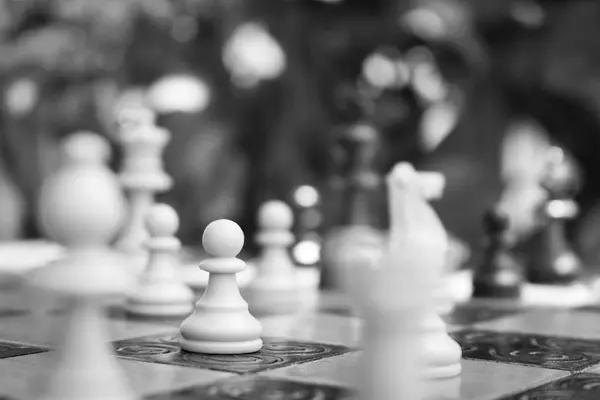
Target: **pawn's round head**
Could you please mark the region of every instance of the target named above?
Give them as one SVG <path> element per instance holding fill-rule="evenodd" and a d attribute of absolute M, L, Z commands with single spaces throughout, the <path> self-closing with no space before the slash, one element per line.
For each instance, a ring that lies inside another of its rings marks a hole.
<path fill-rule="evenodd" d="M 175 235 L 179 227 L 179 219 L 177 213 L 170 205 L 160 203 L 152 206 L 146 217 L 146 226 L 150 235 L 153 237 L 171 237 Z"/>
<path fill-rule="evenodd" d="M 236 257 L 241 250 L 244 244 L 244 233 L 238 224 L 230 220 L 225 219 L 222 219 L 211 222 L 204 231 L 202 241 L 205 251 L 212 256 L 216 257 L 225 258 Z"/>
<path fill-rule="evenodd" d="M 291 207 L 283 201 L 276 200 L 272 200 L 263 204 L 258 211 L 258 225 L 263 229 L 273 229 L 288 230 L 292 228 L 293 222 L 293 213 Z"/>
<path fill-rule="evenodd" d="M 110 146 L 107 140 L 99 135 L 91 132 L 82 131 L 73 134 L 67 137 L 64 141 L 62 147 L 67 162 L 72 163 L 101 164 L 108 162 L 111 154 Z"/>

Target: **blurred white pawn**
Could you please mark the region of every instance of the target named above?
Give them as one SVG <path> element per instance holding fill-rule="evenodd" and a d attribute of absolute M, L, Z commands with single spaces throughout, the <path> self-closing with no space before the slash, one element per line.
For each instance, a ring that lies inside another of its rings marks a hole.
<path fill-rule="evenodd" d="M 130 387 L 113 351 L 103 312 L 107 299 L 123 295 L 134 285 L 134 275 L 125 273 L 123 260 L 110 250 L 109 244 L 117 233 L 122 223 L 125 210 L 125 201 L 117 180 L 104 164 L 109 155 L 109 146 L 101 137 L 88 133 L 80 133 L 67 138 L 63 146 L 66 163 L 44 183 L 40 194 L 39 211 L 42 227 L 49 238 L 67 247 L 67 255 L 46 267 L 35 270 L 30 277 L 31 285 L 64 298 L 69 306 L 69 316 L 57 350 L 53 354 L 57 359 L 50 370 L 44 369 L 43 374 L 48 380 L 41 398 L 45 400 L 70 400 L 95 399 L 133 400 L 139 398 Z"/>
<path fill-rule="evenodd" d="M 181 268 L 177 255 L 182 245 L 175 235 L 179 225 L 179 220 L 176 212 L 171 206 L 164 204 L 155 204 L 150 210 L 146 218 L 146 225 L 150 235 L 146 245 L 150 252 L 148 264 L 135 291 L 128 296 L 125 309 L 132 314 L 153 317 L 186 316 L 192 312 L 194 296 L 193 291 L 182 281 Z"/>
<path fill-rule="evenodd" d="M 214 221 L 208 225 L 203 234 L 203 245 L 206 252 L 213 257 L 202 261 L 200 267 L 210 273 L 208 285 L 201 299 L 197 301 L 193 314 L 183 321 L 180 328 L 182 339 L 180 344 L 182 349 L 192 352 L 210 354 L 242 354 L 256 352 L 262 348 L 262 341 L 260 336 L 262 332 L 262 324 L 250 314 L 247 303 L 240 294 L 235 275 L 245 269 L 245 262 L 236 257 L 242 249 L 244 242 L 244 234 L 240 227 L 233 221 L 222 219 Z"/>
<path fill-rule="evenodd" d="M 259 231 L 256 237 L 257 242 L 262 248 L 260 256 L 256 259 L 255 264 L 257 271 L 257 275 L 250 285 L 251 290 L 260 291 L 294 291 L 297 287 L 297 270 L 289 254 L 289 247 L 294 243 L 294 236 L 291 231 L 293 224 L 293 213 L 290 207 L 282 201 L 272 200 L 263 204 L 258 211 L 258 221 Z"/>

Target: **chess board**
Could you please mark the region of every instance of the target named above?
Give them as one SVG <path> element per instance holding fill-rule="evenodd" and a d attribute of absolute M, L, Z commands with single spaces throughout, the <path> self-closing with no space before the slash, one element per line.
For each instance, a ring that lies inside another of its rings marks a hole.
<path fill-rule="evenodd" d="M 334 293 L 314 293 L 316 299 L 311 306 L 295 313 L 265 312 L 258 315 L 264 327 L 264 347 L 259 353 L 234 356 L 199 355 L 180 351 L 179 344 L 178 320 L 142 320 L 129 318 L 115 306 L 109 310 L 108 316 L 114 348 L 122 366 L 140 396 L 149 400 L 235 399 L 328 400 L 353 398 L 356 366 L 360 358 L 360 320 L 352 315 L 342 298 Z M 523 399 L 600 399 L 600 305 L 575 308 L 526 308 L 513 303 L 472 301 L 458 306 L 447 318 L 452 336 L 461 344 L 463 351 L 463 373 L 459 379 L 432 385 L 434 399 L 493 400 Z M 58 307 L 34 308 L 30 293 L 22 288 L 14 287 L 0 290 L 0 399 L 31 399 L 51 367 L 55 335 L 66 315 Z"/>

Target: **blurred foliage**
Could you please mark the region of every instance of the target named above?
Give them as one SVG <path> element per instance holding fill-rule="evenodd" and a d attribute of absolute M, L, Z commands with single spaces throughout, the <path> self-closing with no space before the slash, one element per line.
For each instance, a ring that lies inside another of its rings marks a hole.
<path fill-rule="evenodd" d="M 158 24 L 166 24 L 182 11 L 176 4 L 166 0 L 105 0 L 101 1 L 87 0 L 0 0 L 0 51 L 3 55 L 0 61 L 0 70 L 28 66 L 36 66 L 51 71 L 60 71 L 66 74 L 84 74 L 115 71 L 121 67 L 124 51 L 131 37 L 132 26 L 137 18 L 146 17 Z"/>
<path fill-rule="evenodd" d="M 512 115 L 531 114 L 554 136 L 570 147 L 588 172 L 600 169 L 592 150 L 599 143 L 600 89 L 600 2 L 585 0 L 111 0 L 0 0 L 0 143 L 5 165 L 28 199 L 34 197 L 40 181 L 54 163 L 52 140 L 76 129 L 91 129 L 111 136 L 114 106 L 122 90 L 135 86 L 146 87 L 169 72 L 183 72 L 202 77 L 212 92 L 209 108 L 202 113 L 160 117 L 174 134 L 168 162 L 187 192 L 172 195 L 180 210 L 193 216 L 183 219 L 183 233 L 197 230 L 209 216 L 197 210 L 219 209 L 218 204 L 227 204 L 223 193 L 243 197 L 227 209 L 244 214 L 247 226 L 254 224 L 252 210 L 267 196 L 284 196 L 296 185 L 321 179 L 328 167 L 329 134 L 344 125 L 366 117 L 387 136 L 395 153 L 389 159 L 404 159 L 443 169 L 453 182 L 462 182 L 463 188 L 451 188 L 441 211 L 453 226 L 473 219 L 469 235 L 475 236 L 480 232 L 477 214 L 498 196 L 497 168 L 493 165 L 503 131 Z M 361 77 L 364 60 L 374 52 L 404 53 L 418 46 L 428 47 L 442 76 L 461 104 L 460 118 L 447 140 L 430 155 L 419 148 L 417 133 L 426 107 L 411 90 L 371 90 Z M 240 23 L 259 21 L 282 46 L 287 61 L 284 75 L 251 87 L 237 86 L 221 57 L 226 41 Z M 215 173 L 205 177 L 207 166 L 194 158 L 189 149 L 203 141 L 192 136 L 215 134 L 220 138 Z M 414 8 L 432 10 L 436 17 L 427 24 L 403 25 L 401 17 Z M 19 102 L 22 112 L 7 110 L 12 91 L 34 100 Z M 476 200 L 482 205 L 465 204 L 465 193 L 475 190 L 482 193 Z M 469 216 L 454 211 L 458 207 L 468 208 Z M 206 193 L 205 187 L 218 188 L 219 193 Z M 600 184 L 592 185 L 592 193 L 600 192 Z"/>

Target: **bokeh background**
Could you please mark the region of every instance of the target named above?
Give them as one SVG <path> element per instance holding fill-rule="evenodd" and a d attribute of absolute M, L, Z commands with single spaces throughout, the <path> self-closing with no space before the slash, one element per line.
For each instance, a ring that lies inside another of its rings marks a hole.
<path fill-rule="evenodd" d="M 584 183 L 576 198 L 582 209 L 579 217 L 569 225 L 569 233 L 587 260 L 597 258 L 600 192 L 598 151 L 600 139 L 600 2 L 585 0 L 13 0 L 0 0 L 0 233 L 3 240 L 36 237 L 35 200 L 42 180 L 59 165 L 58 140 L 76 130 L 92 130 L 109 138 L 115 147 L 114 168 L 119 169 L 118 112 L 133 103 L 146 102 L 157 114 L 157 121 L 174 135 L 165 153 L 166 168 L 175 180 L 175 188 L 161 198 L 176 207 L 182 219 L 180 235 L 185 244 L 199 244 L 203 228 L 213 219 L 226 217 L 238 220 L 250 236 L 255 230 L 255 210 L 267 198 L 281 198 L 294 205 L 306 229 L 317 231 L 323 216 L 319 206 L 335 160 L 330 151 L 337 131 L 365 121 L 375 127 L 387 144 L 377 166 L 382 174 L 397 160 L 411 161 L 420 169 L 442 171 L 448 180 L 445 196 L 434 204 L 451 233 L 475 247 L 481 244 L 481 215 L 492 203 L 506 202 L 525 231 L 530 195 L 513 184 L 538 167 L 539 151 L 547 141 L 564 147 L 580 165 Z"/>

